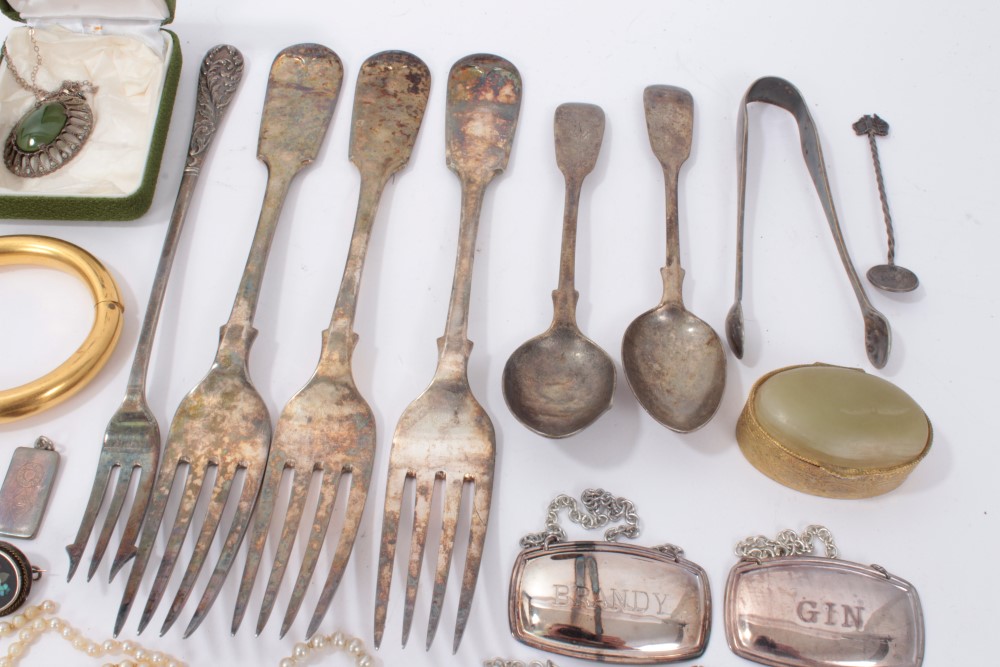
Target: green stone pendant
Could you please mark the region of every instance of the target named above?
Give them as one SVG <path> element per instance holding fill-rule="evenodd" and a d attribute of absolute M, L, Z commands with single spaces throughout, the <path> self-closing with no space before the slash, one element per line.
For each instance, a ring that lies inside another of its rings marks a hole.
<path fill-rule="evenodd" d="M 8 169 L 17 176 L 29 178 L 44 176 L 60 168 L 78 154 L 89 137 L 93 126 L 93 113 L 82 92 L 70 82 L 64 82 L 64 89 L 42 99 L 18 121 L 10 132 L 4 145 L 4 162 Z"/>
<path fill-rule="evenodd" d="M 45 146 L 54 142 L 67 123 L 67 114 L 66 109 L 60 102 L 51 102 L 40 106 L 23 118 L 17 125 L 15 129 L 17 146 L 24 152 L 33 153 Z"/>

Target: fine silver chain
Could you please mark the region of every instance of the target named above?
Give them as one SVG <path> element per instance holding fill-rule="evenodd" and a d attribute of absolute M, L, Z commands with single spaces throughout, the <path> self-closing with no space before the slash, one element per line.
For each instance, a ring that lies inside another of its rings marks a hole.
<path fill-rule="evenodd" d="M 38 42 L 35 36 L 35 28 L 28 27 L 29 37 L 35 56 L 35 63 L 32 69 L 29 82 L 19 73 L 9 54 L 6 41 L 0 49 L 0 54 L 17 83 L 24 89 L 32 93 L 40 102 L 51 96 L 53 92 L 38 87 L 36 81 L 39 70 L 43 63 Z M 97 92 L 90 81 L 75 82 L 71 81 L 64 81 L 61 85 L 59 92 L 67 92 L 81 94 Z"/>
<path fill-rule="evenodd" d="M 735 552 L 738 557 L 754 559 L 764 559 L 780 557 L 812 554 L 814 549 L 813 539 L 819 540 L 825 548 L 827 557 L 832 558 L 838 558 L 838 551 L 831 532 L 825 526 L 815 525 L 810 525 L 800 534 L 796 534 L 793 530 L 787 529 L 782 531 L 773 539 L 760 535 L 748 538 L 736 544 Z"/>
<path fill-rule="evenodd" d="M 551 660 L 542 661 L 538 660 L 533 660 L 526 662 L 519 660 L 508 660 L 499 658 L 484 660 L 483 667 L 557 667 Z"/>
<path fill-rule="evenodd" d="M 571 521 L 591 530 L 601 528 L 612 522 L 623 521 L 620 525 L 614 526 L 605 531 L 605 540 L 614 542 L 620 535 L 633 539 L 639 536 L 638 517 L 633 502 L 623 497 L 618 497 L 602 489 L 586 489 L 581 496 L 582 506 L 576 499 L 564 494 L 557 496 L 549 505 L 546 518 L 544 531 L 529 534 L 521 538 L 519 545 L 523 548 L 535 547 L 555 541 L 563 541 L 567 539 L 566 534 L 559 522 L 559 511 L 568 508 L 568 516 Z"/>

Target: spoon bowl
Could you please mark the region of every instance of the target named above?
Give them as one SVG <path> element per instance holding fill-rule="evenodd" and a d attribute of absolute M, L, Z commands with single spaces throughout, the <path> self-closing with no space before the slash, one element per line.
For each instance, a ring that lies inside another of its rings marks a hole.
<path fill-rule="evenodd" d="M 919 281 L 915 273 L 904 267 L 894 264 L 882 264 L 870 268 L 866 275 L 870 283 L 879 289 L 891 292 L 907 292 L 915 290 L 919 285 Z"/>
<path fill-rule="evenodd" d="M 720 339 L 709 325 L 677 303 L 664 303 L 636 318 L 627 329 L 622 343 L 622 357 L 626 378 L 639 403 L 657 421 L 675 431 L 684 433 L 696 430 L 713 417 L 720 403 L 725 385 L 726 359 Z"/>
<path fill-rule="evenodd" d="M 546 332 L 525 342 L 511 355 L 504 368 L 502 380 L 504 397 L 512 413 L 528 428 L 547 437 L 560 438 L 572 435 L 586 428 L 611 407 L 616 381 L 614 363 L 608 354 L 571 324 L 552 325 Z"/>

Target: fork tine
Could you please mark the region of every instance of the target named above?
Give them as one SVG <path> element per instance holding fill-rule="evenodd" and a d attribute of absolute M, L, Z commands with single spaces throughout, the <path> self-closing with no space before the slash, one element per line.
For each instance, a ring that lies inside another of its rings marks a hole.
<path fill-rule="evenodd" d="M 246 470 L 243 488 L 227 537 L 217 563 L 204 592 L 182 637 L 187 638 L 197 629 L 217 597 L 228 573 L 231 568 L 250 522 L 251 514 L 260 488 L 257 482 L 262 476 L 261 468 L 265 464 L 263 460 L 257 462 L 251 461 Z"/>
<path fill-rule="evenodd" d="M 141 633 L 149 623 L 161 599 L 172 572 L 189 527 L 194 509 L 200 494 L 204 480 L 204 469 L 197 468 L 191 463 L 188 473 L 178 511 L 148 599 L 139 622 L 137 633 Z"/>
<path fill-rule="evenodd" d="M 447 486 L 442 521 L 442 528 L 432 600 L 425 647 L 429 650 L 438 627 L 446 589 L 461 503 L 464 479 L 457 476 L 447 480 Z"/>
<path fill-rule="evenodd" d="M 190 560 L 160 631 L 160 636 L 164 636 L 175 621 L 193 589 L 217 530 L 231 490 L 232 484 L 239 466 L 224 469 L 220 466 L 217 471 L 215 490 L 212 497 Z"/>
<path fill-rule="evenodd" d="M 376 592 L 373 644 L 377 650 L 380 646 L 385 626 L 389 593 L 393 570 L 404 483 L 409 474 L 402 474 L 390 469 L 385 498 Z M 313 622 L 318 625 L 315 616 Z"/>
<path fill-rule="evenodd" d="M 116 619 L 113 635 L 118 636 L 126 621 L 149 560 L 150 553 L 164 515 L 171 488 L 178 473 L 179 459 L 172 457 L 167 465 L 162 466 L 157 476 L 155 492 L 142 527 L 142 533 L 135 559 L 132 566 Z"/>
<path fill-rule="evenodd" d="M 275 557 L 265 590 L 261 609 L 257 620 L 256 635 L 260 634 L 269 617 L 274 605 L 298 531 L 304 508 L 307 494 L 313 471 L 299 469 L 294 471 L 293 476 L 292 487 L 281 535 Z"/>
<path fill-rule="evenodd" d="M 342 578 L 356 538 L 365 506 L 371 473 L 369 467 L 366 474 L 357 468 L 354 469 L 350 488 L 348 490 L 348 503 L 343 527 L 335 554 L 315 611 L 305 636 L 310 637 L 314 634 L 325 615 Z M 286 624 L 290 626 L 291 620 L 286 612 Z M 296 582 L 296 594 L 299 588 L 299 582 Z M 303 590 L 308 581 L 304 581 L 302 586 Z"/>
<path fill-rule="evenodd" d="M 410 556 L 407 579 L 403 622 L 402 643 L 405 648 L 411 626 L 427 534 L 431 510 L 431 502 L 435 477 L 417 478 L 417 484 L 412 535 L 410 549 Z"/>
<path fill-rule="evenodd" d="M 140 477 L 133 503 L 122 539 L 112 564 L 109 576 L 109 583 L 114 579 L 118 572 L 137 552 L 136 543 L 139 533 L 150 499 L 156 476 L 156 470 L 155 466 L 144 473 L 140 467 Z"/>
<path fill-rule="evenodd" d="M 483 554 L 493 487 L 492 474 L 481 474 L 474 481 L 474 494 L 468 547 L 462 587 L 459 603 L 453 647 L 453 653 L 456 653 L 462 639 L 468 620 Z"/>
<path fill-rule="evenodd" d="M 87 581 L 91 580 L 98 567 L 107 547 L 125 501 L 133 472 L 136 467 L 129 467 L 119 466 L 119 474 L 108 510 L 94 550 L 88 570 Z"/>
<path fill-rule="evenodd" d="M 339 488 L 343 479 L 342 471 L 324 473 L 324 481 L 306 550 L 281 627 L 279 638 L 283 638 L 294 621 L 306 590 L 312 578 L 319 554 L 326 537 Z M 345 523 L 333 564 L 334 568 L 340 557 L 345 534 L 350 530 L 349 525 Z M 348 556 L 353 542 L 353 536 L 347 547 Z M 350 521 L 350 508 L 346 521 Z M 346 491 L 350 493 L 350 485 Z"/>
<path fill-rule="evenodd" d="M 261 560 L 272 517 L 275 499 L 286 464 L 285 458 L 279 454 L 269 459 L 259 497 L 256 504 L 247 555 L 231 626 L 231 633 L 235 636 L 244 618 Z"/>
<path fill-rule="evenodd" d="M 82 558 L 83 552 L 91 534 L 105 494 L 114 465 L 108 452 L 102 451 L 100 455 L 94 482 L 79 529 L 74 542 L 66 547 L 70 562 L 67 578 L 67 582 L 71 580 Z"/>

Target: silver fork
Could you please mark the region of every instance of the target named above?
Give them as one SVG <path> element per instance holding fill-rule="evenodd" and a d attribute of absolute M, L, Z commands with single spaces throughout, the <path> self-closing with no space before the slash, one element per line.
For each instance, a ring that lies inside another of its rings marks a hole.
<path fill-rule="evenodd" d="M 457 528 L 458 516 L 466 483 L 473 486 L 470 531 L 452 651 L 457 651 L 466 626 L 481 563 L 491 502 L 495 456 L 495 434 L 491 420 L 472 394 L 468 379 L 468 360 L 472 345 L 467 336 L 472 271 L 482 198 L 486 187 L 508 162 L 520 107 L 521 79 L 514 65 L 497 56 L 482 54 L 465 57 L 453 66 L 449 77 L 447 96 L 446 149 L 448 167 L 458 175 L 463 189 L 458 253 L 445 333 L 438 341 L 439 358 L 434 377 L 425 391 L 406 408 L 397 426 L 391 448 L 385 500 L 377 580 L 374 643 L 378 648 L 384 632 L 404 485 L 408 477 L 415 481 L 415 503 L 404 609 L 402 642 L 404 647 L 409 636 L 436 481 L 442 481 L 444 497 L 442 526 L 426 641 L 429 650 L 439 624 Z"/>
<path fill-rule="evenodd" d="M 357 534 L 367 496 L 375 450 L 375 422 L 373 413 L 354 383 L 350 360 L 358 337 L 352 329 L 365 256 L 381 194 L 390 177 L 405 166 L 414 147 L 428 97 L 430 82 L 428 67 L 417 57 L 397 50 L 375 54 L 362 65 L 355 95 L 349 156 L 362 176 L 355 227 L 340 289 L 329 327 L 323 334 L 323 346 L 318 366 L 307 384 L 286 405 L 276 427 L 261 492 L 256 505 L 247 558 L 231 627 L 234 635 L 244 615 L 258 569 L 282 475 L 287 468 L 293 471 L 293 485 L 280 539 L 257 623 L 257 635 L 261 632 L 273 608 L 302 516 L 313 471 L 323 471 L 319 503 L 315 510 L 311 533 L 280 633 L 283 637 L 293 622 L 313 574 L 329 525 L 339 487 L 343 493 L 344 473 L 350 474 L 346 515 L 335 555 L 308 635 L 312 634 L 323 618 L 343 574 Z"/>
<path fill-rule="evenodd" d="M 184 540 L 209 467 L 217 468 L 212 494 L 193 554 L 163 625 L 161 635 L 173 624 L 190 594 L 219 525 L 234 479 L 241 468 L 245 471 L 243 487 L 222 551 L 199 606 L 207 609 L 215 599 L 241 543 L 262 478 L 271 436 L 271 424 L 266 405 L 251 383 L 247 364 L 250 347 L 257 333 L 252 324 L 267 257 L 284 200 L 294 175 L 315 159 L 334 111 L 343 75 L 340 59 L 330 50 L 317 44 L 302 44 L 281 51 L 271 66 L 261 125 L 257 156 L 268 165 L 268 182 L 257 229 L 230 318 L 220 331 L 220 343 L 213 365 L 203 380 L 183 399 L 171 423 L 163 463 L 157 477 L 154 494 L 143 528 L 137 555 L 127 583 L 114 628 L 117 637 L 126 620 L 146 567 L 180 464 L 188 464 L 178 511 L 149 597 L 139 624 L 139 633 L 147 626 L 161 598 Z"/>
<path fill-rule="evenodd" d="M 147 403 L 145 388 L 150 355 L 163 299 L 178 241 L 201 169 L 224 113 L 241 81 L 243 70 L 243 56 L 237 49 L 228 45 L 220 45 L 209 50 L 202 62 L 199 78 L 195 114 L 186 164 L 156 271 L 123 401 L 108 423 L 91 493 L 74 543 L 66 547 L 70 560 L 67 582 L 74 576 L 92 531 L 114 468 L 120 469 L 110 504 L 89 565 L 87 581 L 93 577 L 105 552 L 124 504 L 132 476 L 139 470 L 139 482 L 122 540 L 111 567 L 109 581 L 113 579 L 121 567 L 136 554 L 135 543 L 155 479 L 160 451 L 160 433 L 158 424 Z"/>

